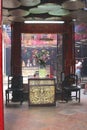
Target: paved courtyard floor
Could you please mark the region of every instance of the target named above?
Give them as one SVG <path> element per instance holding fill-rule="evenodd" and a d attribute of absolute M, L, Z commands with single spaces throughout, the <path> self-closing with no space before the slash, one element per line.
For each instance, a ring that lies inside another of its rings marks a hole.
<path fill-rule="evenodd" d="M 5 130 L 87 130 L 87 97 L 86 93 L 85 95 L 83 94 L 84 90 L 85 89 L 81 89 L 81 102 L 79 103 L 74 100 L 67 102 L 69 103 L 58 101 L 56 102 L 56 106 L 44 107 L 29 107 L 27 102 L 25 102 L 21 105 L 17 104 L 12 104 L 7 107 L 4 105 L 4 124 Z M 4 103 L 5 105 L 5 94 L 4 96 Z M 4 85 L 4 88 L 6 88 L 6 85 Z M 3 93 L 4 95 L 4 92 Z"/>

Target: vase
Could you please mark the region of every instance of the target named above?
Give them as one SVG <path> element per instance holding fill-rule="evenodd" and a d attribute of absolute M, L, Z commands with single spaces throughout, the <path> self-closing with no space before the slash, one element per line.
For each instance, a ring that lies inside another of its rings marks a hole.
<path fill-rule="evenodd" d="M 46 67 L 42 65 L 40 65 L 39 68 L 39 77 L 41 78 L 45 78 L 47 74 L 46 69 Z"/>

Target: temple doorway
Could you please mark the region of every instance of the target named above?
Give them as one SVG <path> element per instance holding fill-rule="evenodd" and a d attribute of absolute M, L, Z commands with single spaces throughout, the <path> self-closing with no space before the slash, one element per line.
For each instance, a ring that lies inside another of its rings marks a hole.
<path fill-rule="evenodd" d="M 63 70 L 63 39 L 62 41 L 63 37 L 62 34 L 58 33 L 60 34 L 42 34 L 44 33 L 38 34 L 22 33 L 21 36 L 21 48 L 22 64 L 22 73 L 23 77 L 25 76 L 26 78 L 26 76 L 30 77 L 39 76 L 38 74 L 39 68 L 39 63 L 41 59 L 43 63 L 44 61 L 46 65 L 46 76 L 51 77 L 57 78 L 59 82 L 61 79 L 61 73 Z"/>

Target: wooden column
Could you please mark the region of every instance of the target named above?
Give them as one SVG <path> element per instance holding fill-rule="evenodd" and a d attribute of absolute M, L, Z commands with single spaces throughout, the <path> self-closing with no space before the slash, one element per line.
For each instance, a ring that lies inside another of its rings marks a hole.
<path fill-rule="evenodd" d="M 4 130 L 4 115 L 3 110 L 4 112 L 3 105 L 3 88 L 2 75 L 2 69 L 3 71 L 2 66 L 2 3 L 1 5 L 2 1 L 0 0 L 0 130 Z"/>
<path fill-rule="evenodd" d="M 31 24 L 17 23 L 17 22 L 12 24 L 12 40 L 11 57 L 11 74 L 14 75 L 21 75 L 22 73 L 21 56 L 21 33 L 59 33 L 63 34 L 63 41 L 64 55 L 63 53 L 64 57 L 63 61 L 64 67 L 64 71 L 65 75 L 67 75 L 71 73 L 74 73 L 75 71 L 75 49 L 74 44 L 75 46 L 74 37 L 74 25 L 72 21 L 68 21 L 67 19 L 63 25 L 59 24 Z"/>
<path fill-rule="evenodd" d="M 21 33 L 20 32 L 21 28 L 21 24 L 16 22 L 17 23 L 13 23 L 11 26 L 12 32 L 12 38 L 11 36 L 12 40 L 10 41 L 12 41 L 11 46 L 11 75 L 21 75 L 22 74 L 21 65 Z"/>
<path fill-rule="evenodd" d="M 75 48 L 74 33 L 74 24 L 72 22 L 69 22 L 65 23 L 64 31 L 65 29 L 66 31 L 65 30 L 63 35 L 64 36 L 63 41 L 64 45 L 63 43 L 64 49 L 64 69 L 65 75 L 67 75 L 71 73 L 75 73 Z"/>

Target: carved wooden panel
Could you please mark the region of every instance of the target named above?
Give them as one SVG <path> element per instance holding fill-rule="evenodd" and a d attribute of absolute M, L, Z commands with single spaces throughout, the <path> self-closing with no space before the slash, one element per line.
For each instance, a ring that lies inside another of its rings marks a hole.
<path fill-rule="evenodd" d="M 55 79 L 30 79 L 28 80 L 29 90 L 29 106 L 34 105 L 55 105 Z"/>

